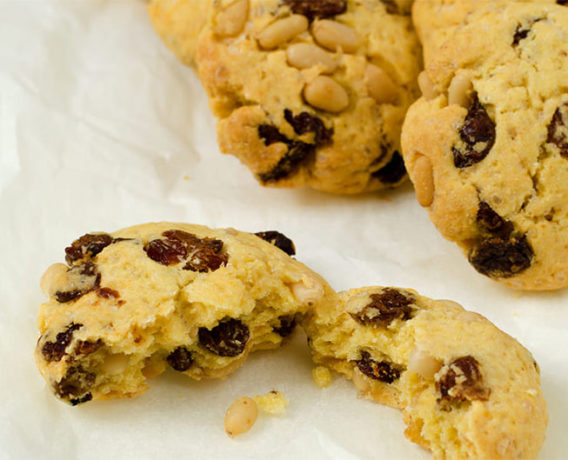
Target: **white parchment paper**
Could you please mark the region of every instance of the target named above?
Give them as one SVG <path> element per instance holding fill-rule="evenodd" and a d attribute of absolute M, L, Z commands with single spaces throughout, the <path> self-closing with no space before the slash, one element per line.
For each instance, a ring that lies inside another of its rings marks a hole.
<path fill-rule="evenodd" d="M 541 366 L 543 386 L 551 418 L 541 459 L 562 459 L 567 457 L 568 395 L 568 292 L 518 294 L 475 273 L 453 244 L 443 240 L 416 202 L 410 185 L 391 193 L 349 197 L 332 196 L 307 190 L 262 189 L 235 158 L 218 154 L 214 124 L 198 81 L 191 70 L 180 65 L 153 33 L 142 0 L 0 0 L 0 353 L 0 459 L 154 459 L 158 458 L 265 459 L 429 459 L 430 455 L 404 438 L 401 413 L 357 398 L 352 384 L 338 377 L 327 389 L 316 388 L 311 376 L 312 365 L 301 330 L 283 350 L 254 354 L 242 369 L 225 381 L 195 382 L 172 372 L 153 380 L 149 392 L 136 399 L 89 403 L 72 409 L 51 397 L 33 363 L 32 352 L 37 338 L 36 311 L 43 298 L 37 282 L 49 264 L 64 261 L 64 246 L 88 231 L 108 231 L 148 221 L 186 221 L 217 227 L 231 226 L 247 231 L 279 229 L 295 241 L 299 259 L 320 273 L 338 290 L 372 284 L 411 287 L 432 298 L 449 298 L 483 314 L 530 349 Z M 260 394 L 275 388 L 283 391 L 290 401 L 287 413 L 278 417 L 262 416 L 250 433 L 231 441 L 223 431 L 224 412 L 235 396 Z"/>

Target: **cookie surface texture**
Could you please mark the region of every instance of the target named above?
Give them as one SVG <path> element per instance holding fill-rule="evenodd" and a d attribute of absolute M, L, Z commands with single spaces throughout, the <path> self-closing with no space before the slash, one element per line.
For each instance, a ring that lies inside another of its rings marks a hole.
<path fill-rule="evenodd" d="M 338 193 L 355 193 L 397 186 L 406 176 L 400 153 L 400 128 L 406 109 L 416 96 L 416 79 L 421 65 L 420 48 L 412 28 L 408 9 L 394 2 L 368 1 L 326 0 L 309 2 L 297 0 L 239 0 L 231 2 L 219 2 L 214 5 L 210 19 L 199 39 L 197 58 L 200 77 L 209 96 L 211 109 L 218 118 L 217 132 L 221 151 L 236 155 L 254 174 L 263 185 L 279 187 L 307 186 L 324 191 Z"/>
<path fill-rule="evenodd" d="M 369 287 L 339 293 L 340 301 L 334 308 L 314 309 L 303 321 L 314 360 L 352 380 L 362 396 L 387 405 L 402 409 L 407 428 L 405 433 L 408 438 L 430 450 L 436 459 L 488 459 L 535 458 L 544 440 L 548 418 L 541 388 L 538 368 L 530 353 L 521 345 L 482 316 L 464 309 L 455 302 L 429 299 L 409 289 Z"/>
<path fill-rule="evenodd" d="M 146 379 L 160 374 L 169 367 L 194 379 L 223 378 L 241 366 L 251 350 L 277 348 L 293 330 L 297 319 L 309 308 L 335 294 L 320 277 L 276 247 L 258 236 L 230 229 L 216 230 L 190 224 L 156 223 L 127 228 L 111 234 L 97 233 L 84 235 L 65 250 L 68 265 L 57 264 L 48 269 L 42 280 L 42 288 L 50 299 L 39 308 L 38 326 L 41 334 L 35 353 L 37 365 L 55 394 L 73 405 L 91 400 L 133 396 L 147 390 Z"/>
<path fill-rule="evenodd" d="M 506 2 L 472 11 L 466 23 L 456 29 L 434 58 L 426 62 L 426 71 L 421 76 L 424 95 L 409 110 L 403 129 L 402 140 L 404 157 L 420 203 L 428 209 L 431 218 L 446 239 L 459 243 L 475 270 L 513 288 L 532 290 L 558 289 L 568 285 L 568 95 L 564 84 L 568 70 L 568 7 L 554 4 Z"/>

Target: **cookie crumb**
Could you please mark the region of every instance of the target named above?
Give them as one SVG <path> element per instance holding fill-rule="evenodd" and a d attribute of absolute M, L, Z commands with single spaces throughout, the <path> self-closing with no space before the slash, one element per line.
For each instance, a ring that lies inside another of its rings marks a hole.
<path fill-rule="evenodd" d="M 319 388 L 324 388 L 330 385 L 333 379 L 332 375 L 330 371 L 327 367 L 319 366 L 314 368 L 312 372 L 314 380 Z"/>
<path fill-rule="evenodd" d="M 284 394 L 276 390 L 272 390 L 266 394 L 260 395 L 256 395 L 254 398 L 259 408 L 265 413 L 271 415 L 280 415 L 284 413 L 290 401 L 284 396 Z"/>

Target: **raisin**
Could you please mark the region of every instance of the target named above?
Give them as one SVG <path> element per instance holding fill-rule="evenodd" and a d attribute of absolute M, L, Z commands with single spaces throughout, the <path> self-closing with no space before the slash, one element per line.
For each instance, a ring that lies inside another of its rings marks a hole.
<path fill-rule="evenodd" d="M 297 170 L 301 164 L 309 160 L 315 151 L 315 145 L 306 143 L 299 141 L 292 141 L 289 145 L 289 151 L 283 156 L 272 170 L 258 174 L 258 177 L 262 183 L 267 183 L 274 182 L 289 176 Z"/>
<path fill-rule="evenodd" d="M 220 356 L 233 357 L 242 353 L 249 338 L 249 328 L 239 320 L 235 319 L 224 319 L 216 326 L 210 330 L 203 327 L 198 330 L 199 343 L 209 351 Z"/>
<path fill-rule="evenodd" d="M 454 163 L 457 168 L 463 168 L 471 166 L 483 160 L 494 145 L 496 133 L 495 130 L 495 124 L 488 114 L 485 108 L 480 102 L 477 93 L 474 93 L 472 105 L 470 107 L 460 130 L 460 138 L 464 145 L 451 147 L 454 159 Z"/>
<path fill-rule="evenodd" d="M 78 366 L 70 367 L 63 378 L 53 386 L 57 395 L 62 398 L 72 398 L 70 401 L 73 405 L 90 400 L 92 398 L 88 398 L 88 392 L 94 383 L 96 378 L 94 373 L 86 371 L 81 365 Z M 77 401 L 74 404 L 73 401 Z"/>
<path fill-rule="evenodd" d="M 555 145 L 558 147 L 560 155 L 565 158 L 568 158 L 568 104 L 565 104 L 556 110 L 548 126 L 548 131 L 547 142 Z"/>
<path fill-rule="evenodd" d="M 484 201 L 480 201 L 476 217 L 477 223 L 482 232 L 487 234 L 500 236 L 502 238 L 507 239 L 513 231 L 514 227 L 512 223 L 504 219 L 498 214 Z"/>
<path fill-rule="evenodd" d="M 484 386 L 481 372 L 479 368 L 479 362 L 473 357 L 468 355 L 456 359 L 442 368 L 439 375 L 436 379 L 436 389 L 441 395 L 438 401 L 444 410 L 451 410 L 450 405 L 468 400 L 470 401 L 479 400 L 485 401 L 489 398 L 490 390 Z"/>
<path fill-rule="evenodd" d="M 149 242 L 144 248 L 149 258 L 163 265 L 169 266 L 170 265 L 174 265 L 182 261 L 187 255 L 187 247 L 183 242 L 176 239 L 157 239 Z"/>
<path fill-rule="evenodd" d="M 290 109 L 285 109 L 284 114 L 285 119 L 293 128 L 296 134 L 301 135 L 311 132 L 314 133 L 314 141 L 316 145 L 322 145 L 331 141 L 333 133 L 333 128 L 326 128 L 322 120 L 315 116 L 314 116 L 307 112 L 302 112 L 295 117 Z"/>
<path fill-rule="evenodd" d="M 498 237 L 494 237 L 483 240 L 470 250 L 469 261 L 479 273 L 492 277 L 500 277 L 505 278 L 513 276 L 525 270 L 530 267 L 534 253 L 525 235 L 517 236 L 514 235 L 507 239 Z"/>
<path fill-rule="evenodd" d="M 65 248 L 66 258 L 67 263 L 71 265 L 77 261 L 85 258 L 89 259 L 94 257 L 113 242 L 113 239 L 110 235 L 102 233 L 104 234 L 85 234 L 73 242 L 69 247 Z"/>
<path fill-rule="evenodd" d="M 392 288 L 386 288 L 379 294 L 371 294 L 371 302 L 362 309 L 359 313 L 351 314 L 353 318 L 362 324 L 383 327 L 387 327 L 394 319 L 406 320 L 410 319 L 413 310 L 409 305 L 414 301 L 414 297 L 409 297 Z"/>
<path fill-rule="evenodd" d="M 70 402 L 72 406 L 76 406 L 76 405 L 84 403 L 92 400 L 92 395 L 90 392 L 80 398 L 72 399 L 68 402 Z"/>
<path fill-rule="evenodd" d="M 519 42 L 527 37 L 530 30 L 529 28 L 524 28 L 519 24 L 516 29 L 515 32 L 513 39 L 512 46 L 516 46 Z"/>
<path fill-rule="evenodd" d="M 113 289 L 106 287 L 101 288 L 97 289 L 97 296 L 107 299 L 117 298 L 116 299 L 120 298 L 120 296 L 119 292 Z"/>
<path fill-rule="evenodd" d="M 315 18 L 328 18 L 345 12 L 347 7 L 347 0 L 283 0 L 284 4 L 289 5 L 293 13 L 306 16 L 309 20 L 313 20 Z"/>
<path fill-rule="evenodd" d="M 376 361 L 371 358 L 369 353 L 365 351 L 361 351 L 361 359 L 356 361 L 356 363 L 360 371 L 367 376 L 385 383 L 392 383 L 400 378 L 400 371 L 391 365 L 393 364 L 386 361 Z"/>
<path fill-rule="evenodd" d="M 276 231 L 266 231 L 264 232 L 256 232 L 255 235 L 266 241 L 285 252 L 287 254 L 291 256 L 295 255 L 295 246 L 292 240 L 288 238 L 280 232 Z"/>
<path fill-rule="evenodd" d="M 280 133 L 275 126 L 267 125 L 258 125 L 258 134 L 261 139 L 263 139 L 266 146 L 279 142 L 288 144 L 290 141 L 287 137 Z"/>
<path fill-rule="evenodd" d="M 147 255 L 152 259 L 164 265 L 174 265 L 188 258 L 183 269 L 201 272 L 214 271 L 227 263 L 228 259 L 228 255 L 221 252 L 223 246 L 223 242 L 219 240 L 208 238 L 201 239 L 193 234 L 179 230 L 168 230 L 161 235 L 167 239 L 158 239 L 150 241 L 145 248 Z"/>
<path fill-rule="evenodd" d="M 556 3 L 560 5 L 568 5 L 568 0 L 557 0 Z"/>
<path fill-rule="evenodd" d="M 169 365 L 175 370 L 181 372 L 188 370 L 192 366 L 193 360 L 191 353 L 187 348 L 181 346 L 178 347 L 168 355 L 166 359 Z"/>
<path fill-rule="evenodd" d="M 58 291 L 56 291 L 54 295 L 57 301 L 61 303 L 69 302 L 78 298 L 86 294 L 99 286 L 101 277 L 97 270 L 96 265 L 90 261 L 86 263 L 72 266 L 67 272 L 67 277 L 73 289 Z"/>
<path fill-rule="evenodd" d="M 87 355 L 93 353 L 103 346 L 103 342 L 100 338 L 96 342 L 86 341 L 78 341 L 78 342 L 74 350 L 74 355 Z"/>
<path fill-rule="evenodd" d="M 398 151 L 394 151 L 393 155 L 390 161 L 384 166 L 380 169 L 372 173 L 372 177 L 378 178 L 382 183 L 387 184 L 394 184 L 399 182 L 406 174 L 406 170 L 404 162 L 402 157 Z"/>
<path fill-rule="evenodd" d="M 44 358 L 47 362 L 56 362 L 61 360 L 66 353 L 65 351 L 68 345 L 71 343 L 74 331 L 79 329 L 84 325 L 80 324 L 70 323 L 66 330 L 57 334 L 55 342 L 46 342 L 43 346 L 41 351 Z"/>
<path fill-rule="evenodd" d="M 284 338 L 290 335 L 294 330 L 296 325 L 296 321 L 294 315 L 290 315 L 286 316 L 281 316 L 278 318 L 280 322 L 279 326 L 274 326 L 273 329 L 277 334 Z"/>

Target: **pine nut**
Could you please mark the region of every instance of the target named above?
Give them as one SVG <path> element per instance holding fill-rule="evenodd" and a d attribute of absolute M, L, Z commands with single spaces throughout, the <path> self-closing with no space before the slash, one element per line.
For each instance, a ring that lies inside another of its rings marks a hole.
<path fill-rule="evenodd" d="M 234 437 L 245 432 L 249 431 L 254 424 L 258 416 L 258 410 L 257 403 L 249 397 L 244 396 L 236 399 L 227 410 L 225 417 L 224 424 L 226 433 L 231 437 Z"/>
<path fill-rule="evenodd" d="M 308 20 L 305 16 L 296 14 L 276 21 L 265 28 L 258 36 L 258 42 L 261 48 L 266 49 L 270 49 L 275 48 L 281 44 L 290 40 L 308 29 Z"/>
<path fill-rule="evenodd" d="M 335 61 L 331 55 L 316 45 L 305 43 L 291 44 L 287 49 L 287 59 L 289 64 L 299 69 L 309 68 L 317 65 L 321 66 L 324 73 L 331 73 L 336 69 L 337 65 Z"/>
<path fill-rule="evenodd" d="M 412 177 L 416 195 L 418 201 L 421 206 L 426 207 L 430 206 L 432 204 L 434 197 L 434 183 L 432 163 L 428 157 L 420 155 L 415 162 L 412 173 Z"/>
<path fill-rule="evenodd" d="M 426 71 L 422 71 L 418 77 L 418 81 L 419 87 L 423 95 L 426 100 L 430 100 L 436 98 L 439 94 L 434 86 L 433 82 L 428 75 Z"/>
<path fill-rule="evenodd" d="M 368 91 L 371 97 L 372 97 L 380 104 L 387 103 L 391 103 L 395 101 L 397 93 L 397 87 L 383 69 L 370 63 L 366 68 L 365 73 L 365 77 Z"/>
<path fill-rule="evenodd" d="M 317 281 L 311 278 L 306 277 L 292 286 L 292 292 L 297 301 L 304 304 L 312 305 L 323 297 L 324 293 L 324 289 L 322 285 Z"/>
<path fill-rule="evenodd" d="M 346 109 L 349 104 L 349 98 L 345 89 L 332 78 L 325 76 L 318 76 L 311 82 L 306 85 L 304 89 L 304 97 L 309 104 L 316 108 L 333 113 L 337 113 Z"/>
<path fill-rule="evenodd" d="M 233 37 L 239 34 L 243 29 L 246 23 L 248 16 L 248 0 L 237 0 L 231 4 L 217 14 L 216 19 L 216 23 L 214 29 L 215 34 L 221 37 Z"/>
<path fill-rule="evenodd" d="M 332 20 L 318 20 L 313 23 L 312 29 L 312 33 L 317 43 L 326 48 L 335 51 L 340 48 L 342 50 L 347 53 L 352 53 L 356 51 L 360 45 L 360 41 L 356 32 L 353 28 Z"/>
<path fill-rule="evenodd" d="M 466 75 L 462 73 L 455 75 L 451 82 L 448 89 L 448 105 L 458 105 L 465 108 L 469 108 L 470 104 L 470 97 L 472 88 L 472 84 L 470 78 Z"/>
<path fill-rule="evenodd" d="M 422 350 L 416 348 L 411 351 L 408 363 L 408 370 L 416 373 L 428 380 L 433 380 L 434 376 L 442 366 L 442 362 Z"/>

